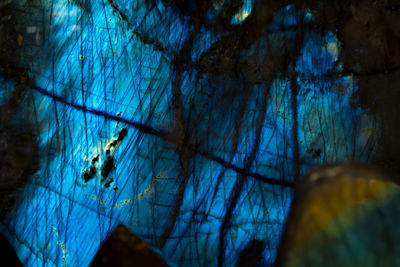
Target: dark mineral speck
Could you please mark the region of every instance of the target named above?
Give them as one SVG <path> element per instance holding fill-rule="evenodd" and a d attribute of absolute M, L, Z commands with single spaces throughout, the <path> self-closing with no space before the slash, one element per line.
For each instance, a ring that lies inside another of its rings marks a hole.
<path fill-rule="evenodd" d="M 113 156 L 108 156 L 103 165 L 102 168 L 101 172 L 102 180 L 103 181 L 108 177 L 111 172 L 115 167 L 115 160 Z"/>
<path fill-rule="evenodd" d="M 104 184 L 104 187 L 109 188 L 111 183 L 113 183 L 114 179 L 112 178 Z"/>
<path fill-rule="evenodd" d="M 86 170 L 83 174 L 84 175 L 82 175 L 85 182 L 86 183 L 92 179 L 93 179 L 97 172 L 97 171 L 96 167 L 92 166 L 88 169 L 90 170 Z"/>
<path fill-rule="evenodd" d="M 91 164 L 95 164 L 99 159 L 99 153 L 97 156 L 92 159 Z"/>

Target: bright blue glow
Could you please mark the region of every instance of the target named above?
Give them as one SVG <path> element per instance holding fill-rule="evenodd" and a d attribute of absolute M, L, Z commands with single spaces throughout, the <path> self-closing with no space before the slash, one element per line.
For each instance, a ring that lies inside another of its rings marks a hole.
<path fill-rule="evenodd" d="M 32 90 L 32 100 L 28 103 L 37 109 L 36 121 L 40 128 L 39 143 L 41 155 L 41 168 L 26 187 L 22 204 L 3 221 L 1 229 L 11 241 L 23 263 L 29 266 L 88 266 L 101 244 L 120 222 L 155 247 L 170 217 L 178 182 L 180 159 L 175 146 L 156 137 L 141 133 L 133 127 L 66 105 Z M 90 13 L 85 13 L 70 1 L 54 0 L 48 10 L 52 10 L 52 21 L 41 52 L 32 64 L 30 75 L 38 86 L 72 103 L 101 111 L 162 130 L 172 130 L 174 121 L 171 94 L 175 77 L 171 60 L 180 51 L 191 30 L 185 18 L 181 18 L 173 9 L 157 1 L 157 8 L 151 7 L 144 1 L 113 0 L 129 18 L 125 22 L 109 4 L 99 1 L 90 1 Z M 338 59 L 339 43 L 332 33 L 320 34 L 306 31 L 304 47 L 293 69 L 297 73 L 298 93 L 299 145 L 302 175 L 314 165 L 348 159 L 367 160 L 372 154 L 365 145 L 378 137 L 371 129 L 377 123 L 360 109 L 351 107 L 349 98 L 358 89 L 351 76 L 331 80 L 323 79 L 324 75 L 341 69 L 333 63 Z M 203 266 L 216 266 L 218 253 L 219 230 L 234 184 L 239 174 L 232 170 L 226 170 L 217 188 L 217 177 L 224 169 L 219 163 L 196 155 L 191 162 L 191 171 L 176 224 L 161 253 L 172 262 L 180 265 Z M 267 244 L 265 259 L 270 264 L 275 258 L 281 232 L 291 201 L 291 189 L 265 184 L 250 178 L 246 182 L 232 217 L 225 254 L 226 266 L 233 266 L 241 249 L 252 239 L 263 239 Z M 282 75 L 274 80 L 270 88 L 266 118 L 263 123 L 260 151 L 249 170 L 279 180 L 293 181 L 293 155 L 291 93 L 290 79 Z M 230 159 L 231 137 L 222 136 L 235 126 L 234 112 L 223 110 L 202 117 L 202 111 L 214 106 L 226 105 L 222 89 L 236 86 L 234 81 L 225 81 L 212 85 L 212 78 L 190 69 L 181 72 L 182 105 L 186 113 L 190 112 L 197 132 L 207 133 L 209 150 L 226 161 Z M 232 159 L 232 165 L 243 166 L 253 146 L 256 133 L 255 120 L 260 114 L 260 96 L 266 85 L 254 85 L 241 129 L 237 152 Z M 284 53 L 293 45 L 296 31 L 290 28 L 297 25 L 301 13 L 292 5 L 277 13 L 269 34 L 273 49 Z M 103 186 L 99 173 L 109 144 L 116 139 L 123 126 L 128 128 L 128 136 L 112 152 L 116 161 L 116 169 L 109 175 L 115 180 L 108 189 Z M 193 42 L 191 57 L 194 62 L 221 37 L 202 27 Z M 85 184 L 82 175 L 97 154 L 100 160 L 94 164 L 99 171 L 95 178 Z M 255 45 L 242 53 L 250 57 L 258 46 L 266 47 L 264 35 Z M 243 11 L 251 13 L 252 1 L 244 1 Z M 220 12 L 221 5 L 213 5 L 212 15 Z M 304 17 L 306 24 L 312 17 L 307 11 Z M 4 96 L 11 87 L 3 84 Z M 211 97 L 206 97 L 198 92 L 210 92 Z M 283 26 L 290 30 L 281 32 Z"/>
<path fill-rule="evenodd" d="M 252 9 L 253 3 L 253 1 L 251 0 L 244 0 L 242 8 L 239 10 L 237 14 L 236 14 L 232 17 L 231 24 L 239 24 L 243 22 L 250 14 Z"/>

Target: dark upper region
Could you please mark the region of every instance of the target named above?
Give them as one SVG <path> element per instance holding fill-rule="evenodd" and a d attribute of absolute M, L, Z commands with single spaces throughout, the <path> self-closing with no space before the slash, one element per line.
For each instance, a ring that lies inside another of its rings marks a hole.
<path fill-rule="evenodd" d="M 4 77 L 17 80 L 24 70 L 20 65 L 21 58 L 20 53 L 20 45 L 18 44 L 19 36 L 22 32 L 23 27 L 19 23 L 18 19 L 14 13 L 12 3 L 0 6 L 0 22 L 2 27 L 0 29 L 1 38 L 0 45 L 0 75 Z"/>
<path fill-rule="evenodd" d="M 111 171 L 115 169 L 115 160 L 113 156 L 107 156 L 107 158 L 104 162 L 101 172 L 102 180 L 103 181 L 108 177 L 111 172 Z"/>
<path fill-rule="evenodd" d="M 97 171 L 96 167 L 92 166 L 89 169 L 84 172 L 82 176 L 85 182 L 86 183 L 92 179 L 93 179 L 97 172 Z"/>

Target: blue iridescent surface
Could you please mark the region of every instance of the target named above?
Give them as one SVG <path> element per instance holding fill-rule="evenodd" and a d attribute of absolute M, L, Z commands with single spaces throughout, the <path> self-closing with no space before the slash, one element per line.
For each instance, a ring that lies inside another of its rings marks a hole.
<path fill-rule="evenodd" d="M 353 76 L 326 77 L 341 71 L 338 55 L 341 46 L 333 32 L 320 33 L 309 29 L 303 33 L 303 45 L 297 60 L 290 65 L 291 72 L 259 68 L 256 72 L 270 72 L 269 81 L 247 72 L 231 76 L 209 71 L 199 71 L 200 62 L 215 60 L 209 49 L 225 35 L 204 26 L 194 29 L 188 17 L 160 1 L 121 0 L 107 1 L 39 1 L 35 5 L 19 0 L 14 4 L 24 11 L 27 28 L 21 47 L 21 62 L 29 66 L 29 76 L 35 82 L 23 102 L 33 111 L 26 119 L 32 121 L 39 131 L 40 169 L 23 189 L 21 204 L 2 221 L 1 230 L 11 241 L 21 260 L 26 266 L 88 266 L 102 243 L 121 222 L 159 251 L 171 264 L 191 266 L 216 266 L 219 260 L 226 266 L 234 266 L 240 252 L 250 240 L 259 239 L 265 242 L 265 263 L 272 264 L 275 258 L 281 232 L 292 199 L 292 186 L 298 171 L 302 175 L 315 165 L 342 160 L 368 161 L 376 152 L 366 149 L 377 141 L 376 120 L 350 104 L 350 97 L 358 88 Z M 255 42 L 237 54 L 242 63 L 254 64 L 266 56 L 284 57 L 296 44 L 296 25 L 309 23 L 313 15 L 308 11 L 289 6 L 281 9 Z M 244 23 L 253 10 L 254 1 L 244 1 L 240 11 L 231 20 L 232 27 Z M 190 61 L 177 71 L 174 61 L 190 40 Z M 206 14 L 206 19 L 211 21 L 222 11 L 216 3 Z M 297 82 L 297 112 L 293 112 L 292 85 Z M 13 81 L 4 81 L 1 102 L 5 99 Z M 297 141 L 293 137 L 293 119 L 297 120 Z M 188 151 L 180 150 L 182 138 L 186 140 Z M 180 90 L 180 97 L 177 101 L 174 93 L 177 83 Z M 180 127 L 185 129 L 185 137 L 180 136 Z M 297 157 L 293 143 L 298 142 Z M 220 64 L 221 72 L 227 66 Z M 91 166 L 97 170 L 90 173 Z"/>

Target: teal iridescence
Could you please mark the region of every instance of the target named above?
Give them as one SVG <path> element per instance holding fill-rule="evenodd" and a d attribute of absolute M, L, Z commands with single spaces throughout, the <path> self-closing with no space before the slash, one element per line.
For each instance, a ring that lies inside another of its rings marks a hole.
<path fill-rule="evenodd" d="M 291 184 L 295 178 L 292 131 L 291 80 L 287 72 L 276 71 L 270 81 L 252 81 L 252 72 L 236 75 L 224 74 L 225 67 L 216 67 L 221 73 L 195 69 L 201 60 L 213 61 L 215 55 L 206 52 L 225 36 L 203 26 L 195 32 L 188 17 L 161 1 L 87 1 L 43 1 L 34 7 L 21 0 L 13 2 L 17 14 L 30 25 L 21 48 L 21 64 L 29 65 L 29 75 L 34 83 L 24 102 L 35 110 L 30 119 L 37 125 L 41 168 L 23 189 L 21 204 L 1 222 L 1 229 L 11 241 L 22 262 L 29 266 L 88 266 L 102 243 L 120 222 L 161 252 L 173 264 L 194 266 L 217 266 L 221 226 L 238 180 L 255 144 L 257 119 L 264 116 L 257 155 L 248 168 L 248 176 L 242 188 L 225 233 L 224 266 L 234 266 L 240 252 L 250 240 L 261 239 L 266 243 L 264 259 L 269 265 L 274 261 L 282 229 L 292 198 Z M 297 76 L 298 90 L 298 137 L 300 173 L 304 173 L 312 166 L 345 159 L 367 161 L 376 152 L 364 149 L 377 141 L 375 119 L 363 114 L 362 110 L 351 106 L 350 97 L 358 87 L 351 76 L 334 79 L 324 79 L 329 73 L 342 71 L 337 61 L 340 44 L 333 33 L 322 34 L 305 30 L 303 48 L 295 64 L 290 67 Z M 311 13 L 288 6 L 277 13 L 271 24 L 266 25 L 259 38 L 250 46 L 239 51 L 236 56 L 255 65 L 262 65 L 261 59 L 270 52 L 277 57 L 291 56 L 296 42 L 296 26 L 302 17 L 305 25 L 313 19 Z M 182 121 L 188 129 L 188 142 L 198 145 L 199 149 L 213 154 L 189 153 L 190 162 L 184 169 L 178 143 L 174 141 L 178 119 L 174 107 L 173 93 L 177 75 L 180 79 Z M 175 222 L 162 248 L 159 244 L 171 217 L 181 179 L 188 179 Z M 189 58 L 194 62 L 188 62 L 178 75 L 173 63 L 194 33 Z M 233 150 L 231 141 L 237 122 L 236 117 L 245 98 L 244 84 L 248 84 L 248 100 L 239 126 L 237 148 Z M 253 1 L 244 1 L 249 17 L 254 10 Z M 279 182 L 276 186 L 256 178 L 260 176 Z M 262 93 L 269 89 L 264 115 Z M 210 21 L 218 11 L 215 7 L 207 14 Z M 127 130 L 125 138 L 119 138 L 123 129 Z M 172 137 L 161 135 L 165 132 L 172 132 Z M 182 178 L 185 169 L 190 174 Z M 224 166 L 229 161 L 231 167 Z"/>

